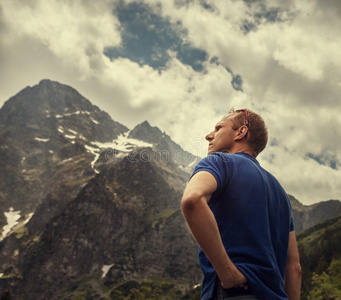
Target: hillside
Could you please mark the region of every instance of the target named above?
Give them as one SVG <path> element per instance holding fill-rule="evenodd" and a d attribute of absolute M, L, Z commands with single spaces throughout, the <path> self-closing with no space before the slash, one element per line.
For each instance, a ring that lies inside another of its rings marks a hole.
<path fill-rule="evenodd" d="M 338 217 L 319 224 L 305 231 L 298 235 L 298 245 L 303 273 L 302 288 L 302 300 L 307 299 L 323 299 L 325 300 L 340 299 L 341 295 L 341 217 Z"/>

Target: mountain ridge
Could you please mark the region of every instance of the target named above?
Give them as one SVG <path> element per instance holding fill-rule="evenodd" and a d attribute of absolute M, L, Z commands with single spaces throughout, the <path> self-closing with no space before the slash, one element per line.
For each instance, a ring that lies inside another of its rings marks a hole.
<path fill-rule="evenodd" d="M 338 200 L 329 200 L 323 201 L 310 205 L 304 205 L 297 200 L 297 199 L 290 195 L 288 195 L 293 209 L 293 217 L 295 221 L 295 232 L 299 233 L 320 223 L 332 218 L 336 217 L 341 216 L 341 202 Z"/>
<path fill-rule="evenodd" d="M 162 296 L 174 292 L 174 300 L 185 296 L 200 282 L 201 274 L 197 261 L 197 246 L 188 230 L 180 209 L 181 196 L 192 169 L 199 158 L 185 151 L 164 132 L 144 121 L 131 130 L 117 122 L 71 87 L 48 80 L 42 80 L 37 86 L 25 88 L 6 102 L 0 112 L 0 210 L 8 213 L 12 206 L 13 223 L 17 222 L 0 243 L 0 288 L 5 289 L 9 282 L 19 299 L 23 293 L 27 299 L 70 299 L 83 294 L 85 286 L 90 298 L 123 299 L 132 289 L 147 288 Z M 337 200 L 309 206 L 305 206 L 290 195 L 297 233 L 340 213 L 341 202 Z M 0 218 L 0 228 L 7 224 L 6 217 L 2 214 Z"/>

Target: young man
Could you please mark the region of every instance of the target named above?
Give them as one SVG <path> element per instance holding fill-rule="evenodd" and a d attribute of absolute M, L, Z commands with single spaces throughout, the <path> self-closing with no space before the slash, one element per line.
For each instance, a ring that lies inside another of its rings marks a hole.
<path fill-rule="evenodd" d="M 205 137 L 208 142 L 208 156 L 198 163 L 186 188 L 182 200 L 182 209 L 187 222 L 199 246 L 199 261 L 203 274 L 203 278 L 201 299 L 228 299 L 297 300 L 300 296 L 301 271 L 300 267 L 290 203 L 284 190 L 275 178 L 261 167 L 256 157 L 265 148 L 268 139 L 267 128 L 262 118 L 251 110 L 243 109 L 231 112 L 217 123 L 214 130 Z"/>

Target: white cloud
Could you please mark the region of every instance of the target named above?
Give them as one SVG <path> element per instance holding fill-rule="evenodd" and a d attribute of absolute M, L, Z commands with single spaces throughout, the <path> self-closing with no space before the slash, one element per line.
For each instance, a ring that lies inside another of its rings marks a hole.
<path fill-rule="evenodd" d="M 142 118 L 153 120 L 152 123 L 167 131 L 168 134 L 185 148 L 193 150 L 191 139 L 198 136 L 204 137 L 207 132 L 202 131 L 203 126 L 206 125 L 207 130 L 211 130 L 213 126 L 212 122 L 217 116 L 222 117 L 234 102 L 238 101 L 242 102 L 247 96 L 234 90 L 231 85 L 232 75 L 228 73 L 224 67 L 214 64 L 206 64 L 206 73 L 200 73 L 196 72 L 189 66 L 184 65 L 174 57 L 167 64 L 167 68 L 159 72 L 148 66 L 142 66 L 127 59 L 117 59 L 109 63 L 103 75 L 103 82 L 108 78 L 112 77 L 112 80 L 107 80 L 109 86 L 111 81 L 127 91 L 125 98 L 132 108 L 139 109 L 144 112 Z M 217 115 L 217 109 L 220 110 Z"/>
<path fill-rule="evenodd" d="M 322 166 L 312 159 L 308 158 L 304 158 L 294 151 L 285 149 L 282 147 L 273 147 L 267 148 L 264 153 L 260 158 L 261 165 L 273 174 L 280 182 L 288 193 L 292 195 L 300 201 L 307 205 L 322 201 L 333 199 L 340 199 L 339 195 L 341 194 L 340 177 L 340 171 L 332 169 L 326 166 Z"/>
<path fill-rule="evenodd" d="M 269 7 L 279 7 L 278 16 L 282 22 L 266 22 L 266 17 L 254 19 L 254 14 L 264 14 L 264 7 L 257 4 L 247 5 L 242 1 L 210 0 L 211 10 L 205 9 L 195 0 L 183 6 L 175 5 L 173 1 L 144 0 L 157 13 L 168 19 L 176 26 L 182 26 L 186 31 L 182 36 L 185 41 L 207 52 L 210 58 L 215 57 L 235 73 L 242 75 L 244 92 L 234 90 L 231 85 L 232 75 L 221 65 L 205 62 L 205 72 L 197 72 L 177 59 L 174 53 L 164 70 L 156 70 L 147 65 L 141 65 L 127 59 L 119 58 L 111 61 L 102 53 L 107 46 L 117 47 L 121 45 L 121 25 L 113 12 L 115 1 L 84 1 L 2 0 L 1 5 L 0 38 L 0 77 L 2 84 L 0 91 L 0 101 L 5 101 L 27 85 L 34 85 L 44 78 L 49 78 L 74 87 L 92 102 L 111 114 L 113 119 L 131 127 L 145 120 L 159 127 L 185 148 L 201 156 L 206 154 L 206 143 L 204 137 L 227 110 L 232 106 L 236 108 L 247 107 L 261 114 L 267 122 L 272 140 L 276 139 L 277 146 L 268 148 L 260 159 L 266 167 L 278 176 L 284 187 L 302 202 L 310 203 L 333 198 L 341 198 L 337 180 L 340 171 L 323 166 L 305 157 L 309 153 L 319 156 L 326 152 L 341 161 L 339 149 L 341 145 L 341 121 L 339 117 L 341 86 L 341 60 L 337 50 L 341 48 L 339 9 L 332 10 L 332 2 L 290 1 L 262 1 Z M 254 31 L 244 33 L 243 26 L 247 20 L 257 26 Z M 274 156 L 272 163 L 268 158 Z"/>
<path fill-rule="evenodd" d="M 9 49 L 18 45 L 18 41 L 25 39 L 31 43 L 41 43 L 40 48 L 45 48 L 52 54 L 67 68 L 77 72 L 85 79 L 97 70 L 103 68 L 103 51 L 106 46 L 117 46 L 121 44 L 121 39 L 119 29 L 119 23 L 112 13 L 113 5 L 108 1 L 93 2 L 88 1 L 84 2 L 80 1 L 56 1 L 58 0 L 44 1 L 34 0 L 24 2 L 16 0 L 4 0 L 2 3 L 2 23 L 5 24 L 5 34 L 2 35 L 2 44 Z M 39 59 L 33 53 L 28 53 L 28 59 Z"/>
<path fill-rule="evenodd" d="M 277 46 L 273 56 L 282 66 L 313 81 L 318 81 L 323 79 L 331 65 L 341 66 L 341 59 L 339 53 L 339 48 L 341 44 L 341 38 L 338 33 L 338 29 L 341 25 L 341 22 L 337 16 L 332 14 L 328 20 L 326 20 L 326 13 L 317 11 L 317 6 L 313 12 L 313 16 L 307 12 L 300 12 L 292 23 L 282 27 L 277 40 Z"/>

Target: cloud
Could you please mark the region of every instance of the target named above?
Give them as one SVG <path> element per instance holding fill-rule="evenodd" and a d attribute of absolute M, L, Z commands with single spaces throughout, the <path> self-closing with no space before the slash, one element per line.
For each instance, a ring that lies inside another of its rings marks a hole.
<path fill-rule="evenodd" d="M 181 6 L 174 5 L 170 2 L 163 6 L 163 14 L 174 22 L 182 22 L 188 33 L 188 40 L 196 46 L 206 51 L 210 57 L 217 57 L 219 61 L 242 76 L 244 92 L 250 96 L 246 105 L 262 114 L 268 122 L 271 134 L 291 156 L 291 161 L 305 161 L 309 152 L 321 157 L 325 151 L 331 152 L 333 158 L 337 157 L 339 166 L 341 159 L 339 152 L 341 133 L 339 129 L 341 124 L 336 110 L 339 106 L 340 84 L 340 57 L 337 50 L 341 45 L 341 40 L 336 31 L 339 27 L 338 9 L 334 13 L 330 6 L 323 10 L 319 9 L 320 3 L 307 1 L 293 2 L 288 1 L 277 10 L 277 22 L 269 21 L 266 14 L 279 2 L 267 1 L 268 8 L 261 2 L 256 2 L 252 5 L 247 5 L 241 1 L 215 1 L 213 10 L 206 9 L 196 2 Z M 314 163 L 317 173 L 322 182 L 325 172 L 330 171 L 332 179 L 336 172 L 328 167 L 319 174 L 319 166 Z M 246 34 L 243 26 L 246 20 L 256 26 Z M 291 164 L 284 166 L 283 174 L 295 167 Z"/>
<path fill-rule="evenodd" d="M 240 108 L 247 107 L 261 114 L 268 125 L 270 134 L 270 145 L 259 158 L 263 165 L 276 175 L 287 190 L 304 203 L 311 203 L 332 198 L 340 198 L 340 188 L 337 180 L 340 170 L 341 154 L 338 150 L 341 146 L 341 120 L 338 115 L 340 108 L 339 96 L 341 91 L 341 60 L 338 54 L 341 44 L 341 39 L 337 31 L 340 26 L 340 5 L 335 1 L 284 1 L 274 0 L 245 2 L 224 0 L 206 1 L 159 1 L 155 0 L 133 1 L 82 1 L 2 0 L 0 8 L 0 48 L 1 78 L 0 101 L 6 100 L 27 85 L 37 84 L 42 78 L 49 78 L 72 86 L 118 121 L 130 127 L 146 120 L 163 130 L 185 149 L 203 157 L 206 153 L 206 143 L 204 137 L 231 107 Z M 144 42 L 143 54 L 130 47 Z M 242 83 L 242 91 L 232 87 L 237 77 Z M 137 27 L 123 21 L 129 11 L 131 20 Z M 144 4 L 142 19 L 139 9 Z M 136 11 L 128 10 L 135 5 Z M 142 34 L 148 31 L 148 36 Z"/>
<path fill-rule="evenodd" d="M 262 166 L 275 175 L 288 193 L 294 196 L 300 201 L 307 205 L 322 201 L 333 199 L 340 199 L 341 189 L 339 182 L 340 175 L 338 170 L 332 169 L 330 167 L 321 165 L 314 160 L 308 157 L 303 157 L 299 155 L 293 155 L 293 152 L 281 147 L 275 146 L 267 149 L 265 153 L 261 157 L 260 162 Z"/>
<path fill-rule="evenodd" d="M 89 1 L 43 1 L 33 0 L 24 2 L 16 0 L 10 1 L 6 0 L 2 2 L 2 27 L 4 29 L 2 33 L 1 44 L 8 52 L 2 56 L 2 60 L 13 51 L 20 51 L 19 47 L 24 48 L 26 53 L 20 53 L 28 60 L 33 60 L 39 64 L 39 54 L 44 54 L 44 57 L 52 55 L 62 64 L 64 68 L 76 73 L 81 79 L 85 79 L 103 67 L 104 62 L 102 53 L 105 46 L 118 46 L 121 42 L 119 27 L 119 23 L 112 13 L 113 5 L 108 1 L 102 1 L 97 3 Z M 40 53 L 38 54 L 31 50 L 33 44 Z"/>
<path fill-rule="evenodd" d="M 217 115 L 221 117 L 226 113 L 229 108 L 233 98 L 246 98 L 243 94 L 234 90 L 230 83 L 232 79 L 231 74 L 221 65 L 207 63 L 204 73 L 194 71 L 190 66 L 182 64 L 177 58 L 173 57 L 168 63 L 165 69 L 161 71 L 157 70 L 145 65 L 141 67 L 138 63 L 133 62 L 127 59 L 116 59 L 108 64 L 106 71 L 103 75 L 103 79 L 111 77 L 108 83 L 113 82 L 128 92 L 125 97 L 125 101 L 128 102 L 130 107 L 138 110 L 143 114 L 139 117 L 141 122 L 145 119 L 152 119 L 154 124 L 162 128 L 184 147 L 190 149 L 192 144 L 191 139 L 199 136 L 203 137 L 213 126 L 212 121 Z M 204 124 L 207 124 L 206 133 L 202 131 Z M 115 71 L 120 70 L 119 75 Z M 218 108 L 221 110 L 217 114 Z"/>

